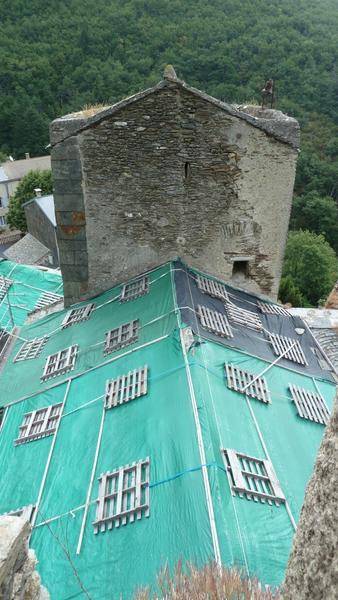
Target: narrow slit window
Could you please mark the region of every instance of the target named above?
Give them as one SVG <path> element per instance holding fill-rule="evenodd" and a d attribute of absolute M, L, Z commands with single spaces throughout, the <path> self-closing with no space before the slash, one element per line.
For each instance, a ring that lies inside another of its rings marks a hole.
<path fill-rule="evenodd" d="M 198 275 L 197 274 L 196 281 L 199 289 L 203 292 L 213 297 L 220 299 L 224 301 L 228 300 L 228 293 L 225 285 L 218 282 L 214 280 Z"/>
<path fill-rule="evenodd" d="M 125 375 L 120 376 L 114 380 L 108 381 L 107 385 L 105 403 L 105 408 L 110 409 L 140 397 L 147 394 L 148 369 L 146 365 L 145 367 L 130 371 Z"/>
<path fill-rule="evenodd" d="M 259 501 L 263 503 L 274 504 L 278 506 L 285 501 L 285 497 L 282 491 L 272 465 L 270 461 L 256 458 L 247 455 L 236 451 L 232 449 L 223 449 L 222 453 L 232 495 L 243 498 L 244 496 L 249 500 Z"/>
<path fill-rule="evenodd" d="M 5 296 L 8 290 L 11 286 L 13 284 L 13 280 L 10 279 L 0 275 L 0 300 L 2 300 Z"/>
<path fill-rule="evenodd" d="M 330 414 L 327 406 L 324 400 L 320 395 L 300 387 L 290 384 L 289 389 L 291 393 L 292 399 L 297 409 L 298 414 L 302 418 L 326 425 L 330 417 Z"/>
<path fill-rule="evenodd" d="M 35 306 L 35 310 L 43 308 L 46 306 L 53 304 L 57 302 L 63 298 L 61 295 L 50 292 L 43 292 L 39 298 Z"/>
<path fill-rule="evenodd" d="M 229 388 L 266 403 L 271 403 L 270 393 L 267 384 L 265 377 L 259 377 L 256 379 L 257 376 L 245 370 L 240 369 L 232 364 L 226 363 L 225 365 L 225 369 L 227 380 L 227 384 Z"/>
<path fill-rule="evenodd" d="M 122 289 L 120 298 L 120 302 L 127 302 L 135 299 L 148 293 L 149 291 L 149 276 L 144 276 L 124 285 Z"/>
<path fill-rule="evenodd" d="M 94 524 L 94 532 L 95 534 L 131 523 L 142 518 L 142 516 L 149 517 L 150 504 L 149 501 L 149 481 L 150 461 L 149 457 L 145 459 L 122 467 L 114 471 L 102 474 L 99 479 L 99 492 L 97 502 L 96 516 Z"/>
<path fill-rule="evenodd" d="M 268 334 L 269 340 L 272 346 L 273 351 L 276 356 L 280 356 L 285 353 L 283 358 L 294 362 L 303 365 L 307 365 L 306 359 L 299 341 L 286 337 L 275 334 L 269 332 Z"/>
<path fill-rule="evenodd" d="M 88 304 L 88 305 L 68 311 L 62 323 L 62 328 L 68 327 L 76 323 L 89 319 L 95 305 L 93 304 Z"/>
<path fill-rule="evenodd" d="M 228 321 L 226 315 L 210 309 L 204 306 L 198 305 L 198 314 L 202 327 L 207 330 L 213 333 L 222 337 L 231 338 L 233 337 L 232 331 Z"/>
<path fill-rule="evenodd" d="M 290 317 L 291 316 L 289 312 L 283 307 L 275 304 L 259 301 L 257 303 L 260 310 L 263 314 L 274 314 L 286 316 Z"/>
<path fill-rule="evenodd" d="M 235 323 L 239 325 L 251 328 L 257 330 L 262 330 L 263 328 L 260 318 L 254 313 L 245 309 L 239 307 L 228 300 L 225 304 L 226 311 L 229 319 Z"/>
<path fill-rule="evenodd" d="M 189 162 L 185 162 L 184 170 L 185 176 L 185 180 L 188 181 L 191 179 L 191 175 L 192 173 L 191 168 L 191 164 Z"/>
<path fill-rule="evenodd" d="M 18 438 L 14 441 L 15 445 L 18 445 L 45 437 L 54 434 L 61 415 L 62 403 L 61 403 L 47 407 L 39 409 L 35 411 L 25 414 L 21 425 L 19 428 L 19 433 Z"/>
<path fill-rule="evenodd" d="M 48 336 L 43 336 L 45 337 L 37 338 L 24 342 L 19 351 L 16 355 L 13 362 L 17 362 L 25 360 L 33 359 L 39 356 L 48 339 Z"/>
<path fill-rule="evenodd" d="M 107 354 L 113 352 L 130 344 L 138 340 L 139 330 L 139 320 L 133 320 L 114 329 L 109 331 L 105 335 L 105 344 L 104 353 Z"/>
<path fill-rule="evenodd" d="M 78 349 L 78 345 L 73 345 L 50 356 L 46 359 L 46 363 L 44 371 L 40 381 L 44 381 L 50 378 L 66 373 L 74 368 Z"/>

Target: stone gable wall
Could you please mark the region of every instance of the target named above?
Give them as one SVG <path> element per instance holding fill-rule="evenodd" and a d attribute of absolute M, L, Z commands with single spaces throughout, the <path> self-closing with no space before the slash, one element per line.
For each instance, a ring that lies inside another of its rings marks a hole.
<path fill-rule="evenodd" d="M 130 104 L 72 137 L 55 145 L 52 154 L 55 185 L 55 197 L 61 266 L 65 281 L 66 303 L 100 292 L 145 270 L 178 256 L 191 265 L 232 282 L 233 259 L 248 258 L 248 277 L 237 275 L 233 282 L 248 290 L 259 292 L 276 299 L 289 219 L 297 154 L 297 150 L 223 110 L 174 83 L 168 85 Z"/>

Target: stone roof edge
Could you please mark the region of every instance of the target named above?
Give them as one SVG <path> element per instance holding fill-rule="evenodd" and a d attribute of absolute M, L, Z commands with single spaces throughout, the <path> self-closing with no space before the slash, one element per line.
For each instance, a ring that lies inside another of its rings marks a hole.
<path fill-rule="evenodd" d="M 229 104 L 217 99 L 202 91 L 189 85 L 185 81 L 178 79 L 170 79 L 169 81 L 162 80 L 154 86 L 141 91 L 118 102 L 108 108 L 101 111 L 91 117 L 86 118 L 86 123 L 81 119 L 77 128 L 72 127 L 71 131 L 60 137 L 55 143 L 51 143 L 52 147 L 65 140 L 85 130 L 117 113 L 122 109 L 133 103 L 137 102 L 150 95 L 159 91 L 172 84 L 177 85 L 185 90 L 233 116 L 245 121 L 254 127 L 262 130 L 279 141 L 290 145 L 295 149 L 299 149 L 299 125 L 297 120 L 292 117 L 286 117 L 285 121 L 281 121 L 281 123 L 289 122 L 294 124 L 296 135 L 291 138 L 275 131 L 272 125 L 277 121 L 270 119 L 264 119 L 256 117 L 237 109 L 234 105 Z M 62 123 L 66 124 L 67 120 L 73 124 L 75 120 L 74 116 L 80 113 L 72 113 L 56 119 L 52 123 Z"/>

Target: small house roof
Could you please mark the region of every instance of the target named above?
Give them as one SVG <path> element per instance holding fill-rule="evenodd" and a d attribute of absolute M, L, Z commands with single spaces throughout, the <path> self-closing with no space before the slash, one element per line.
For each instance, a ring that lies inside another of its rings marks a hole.
<path fill-rule="evenodd" d="M 44 156 L 26 159 L 10 161 L 7 161 L 1 165 L 0 170 L 0 182 L 5 181 L 18 180 L 25 176 L 29 171 L 34 170 L 45 170 L 51 168 L 51 158 L 48 154 L 48 156 Z"/>
<path fill-rule="evenodd" d="M 36 203 L 50 221 L 55 228 L 56 226 L 56 220 L 55 213 L 54 198 L 53 193 L 49 195 L 42 196 L 40 197 L 36 197 L 24 203 L 23 206 L 27 206 L 32 203 Z"/>
<path fill-rule="evenodd" d="M 50 250 L 28 232 L 25 236 L 14 244 L 4 252 L 5 257 L 14 262 L 21 264 L 32 265 L 37 264 L 46 256 L 50 254 Z"/>

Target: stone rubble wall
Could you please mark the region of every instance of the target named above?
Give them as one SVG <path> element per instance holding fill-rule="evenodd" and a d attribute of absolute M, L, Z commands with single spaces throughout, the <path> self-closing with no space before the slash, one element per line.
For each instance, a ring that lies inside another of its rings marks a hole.
<path fill-rule="evenodd" d="M 47 591 L 41 585 L 40 577 L 35 569 L 37 562 L 34 551 L 28 548 L 28 539 L 30 532 L 30 524 L 24 519 L 17 516 L 0 516 L 0 600 L 49 600 L 50 597 Z"/>
<path fill-rule="evenodd" d="M 164 82 L 161 88 L 121 107 L 115 112 L 103 111 L 105 118 L 88 123 L 79 117 L 59 119 L 53 122 L 51 130 L 57 232 L 66 305 L 101 292 L 114 285 L 179 256 L 191 266 L 203 270 L 250 291 L 262 293 L 275 299 L 277 295 L 289 220 L 297 155 L 296 145 L 283 142 L 247 121 L 249 115 L 231 114 L 214 103 L 174 82 Z M 298 127 L 277 115 L 267 120 L 271 125 L 292 133 Z M 247 275 L 239 272 L 233 278 L 233 262 L 238 259 L 248 263 Z"/>
<path fill-rule="evenodd" d="M 282 593 L 282 600 L 336 600 L 338 593 L 338 521 L 337 517 L 338 497 L 338 396 L 335 402 L 334 409 L 319 451 L 314 472 L 307 489 L 298 527 L 289 561 Z"/>

